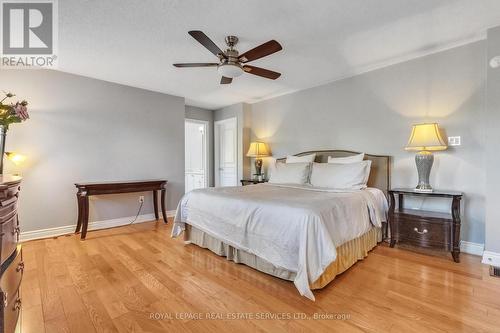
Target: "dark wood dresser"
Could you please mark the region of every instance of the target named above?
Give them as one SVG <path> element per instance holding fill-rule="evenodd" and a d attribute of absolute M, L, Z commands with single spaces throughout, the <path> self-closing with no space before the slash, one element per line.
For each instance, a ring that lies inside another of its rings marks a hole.
<path fill-rule="evenodd" d="M 1 261 L 0 272 L 0 333 L 7 333 L 14 332 L 20 316 L 21 305 L 20 292 L 20 286 L 24 268 L 21 245 L 18 244 L 20 232 L 17 211 L 17 203 L 20 189 L 21 177 L 4 175 L 0 177 L 0 257 Z"/>
<path fill-rule="evenodd" d="M 391 241 L 390 246 L 393 247 L 397 243 L 407 243 L 414 246 L 437 249 L 451 252 L 454 261 L 459 263 L 460 245 L 460 229 L 461 225 L 460 208 L 460 204 L 463 194 L 462 192 L 450 191 L 416 192 L 412 189 L 393 189 L 389 191 L 390 200 L 389 217 L 389 223 L 391 231 Z M 429 198 L 445 198 L 450 199 L 450 209 L 449 213 L 445 213 L 404 208 L 404 200 L 405 196 L 415 196 Z"/>

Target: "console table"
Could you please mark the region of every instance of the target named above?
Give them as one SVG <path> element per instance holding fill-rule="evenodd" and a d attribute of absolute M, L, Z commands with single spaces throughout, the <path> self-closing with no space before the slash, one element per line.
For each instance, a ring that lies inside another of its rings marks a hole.
<path fill-rule="evenodd" d="M 78 212 L 78 218 L 75 233 L 78 233 L 82 228 L 81 237 L 82 241 L 86 237 L 89 220 L 89 196 L 97 195 L 127 193 L 153 191 L 153 201 L 155 218 L 159 220 L 158 205 L 158 191 L 161 191 L 161 206 L 163 219 L 166 224 L 167 222 L 167 217 L 165 205 L 165 200 L 167 180 L 143 180 L 141 181 L 132 181 L 100 182 L 76 183 L 75 185 L 78 190 L 77 194 Z"/>

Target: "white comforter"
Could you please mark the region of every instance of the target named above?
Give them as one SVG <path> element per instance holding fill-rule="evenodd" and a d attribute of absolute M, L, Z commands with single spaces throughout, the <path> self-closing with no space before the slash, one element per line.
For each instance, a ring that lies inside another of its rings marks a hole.
<path fill-rule="evenodd" d="M 314 300 L 309 284 L 317 280 L 329 264 L 336 260 L 336 247 L 362 235 L 371 229 L 372 225 L 380 227 L 386 216 L 387 202 L 382 191 L 372 188 L 347 192 L 342 192 L 305 186 L 297 186 L 261 184 L 252 186 L 211 188 L 191 191 L 184 196 L 177 209 L 171 237 L 178 237 L 185 228 L 185 222 L 226 243 L 262 258 L 277 266 L 297 273 L 294 283 L 300 294 Z"/>

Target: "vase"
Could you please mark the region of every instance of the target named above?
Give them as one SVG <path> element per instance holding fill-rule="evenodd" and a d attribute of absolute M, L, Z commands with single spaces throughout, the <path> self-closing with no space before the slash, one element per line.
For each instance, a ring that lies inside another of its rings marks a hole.
<path fill-rule="evenodd" d="M 7 127 L 5 126 L 0 126 L 0 175 L 3 175 L 4 158 L 5 148 L 6 137 L 7 131 Z"/>

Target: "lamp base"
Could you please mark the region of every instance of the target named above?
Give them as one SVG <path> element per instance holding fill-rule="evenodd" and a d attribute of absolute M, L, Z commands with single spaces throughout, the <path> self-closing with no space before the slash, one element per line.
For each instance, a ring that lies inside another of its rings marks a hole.
<path fill-rule="evenodd" d="M 432 192 L 433 190 L 429 182 L 429 178 L 434 159 L 434 157 L 432 153 L 428 151 L 421 151 L 416 154 L 415 159 L 416 164 L 418 173 L 418 184 L 414 190 L 416 192 Z"/>
<path fill-rule="evenodd" d="M 262 166 L 263 162 L 262 159 L 258 158 L 256 158 L 255 161 L 255 167 L 256 173 L 254 174 L 258 175 L 262 174 Z"/>
<path fill-rule="evenodd" d="M 259 182 L 264 180 L 264 174 L 253 174 L 253 180 L 259 181 Z"/>

